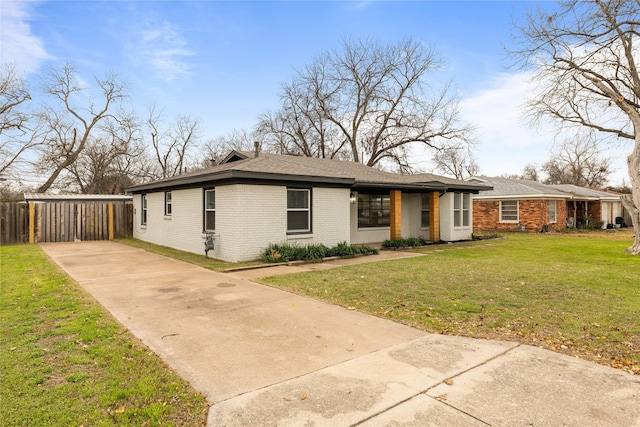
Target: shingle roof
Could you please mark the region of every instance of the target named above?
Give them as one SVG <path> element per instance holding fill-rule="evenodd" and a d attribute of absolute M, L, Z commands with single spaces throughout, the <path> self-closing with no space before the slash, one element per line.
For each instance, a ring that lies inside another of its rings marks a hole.
<path fill-rule="evenodd" d="M 536 199 L 543 198 L 562 198 L 574 200 L 608 200 L 612 201 L 619 200 L 619 196 L 614 194 L 592 189 L 569 184 L 551 185 L 547 185 L 536 181 L 495 177 L 490 177 L 483 176 L 471 178 L 469 181 L 474 182 L 483 182 L 492 186 L 494 190 L 482 191 L 473 198 L 478 199 L 515 199 L 532 198 Z"/>
<path fill-rule="evenodd" d="M 551 185 L 551 187 L 558 189 L 561 191 L 572 194 L 576 198 L 581 199 L 604 200 L 620 200 L 620 196 L 615 194 L 604 191 L 588 188 L 578 186 L 570 184 L 559 184 L 555 185 Z"/>
<path fill-rule="evenodd" d="M 442 190 L 451 187 L 476 191 L 487 187 L 482 185 L 470 183 L 430 174 L 410 175 L 401 175 L 379 170 L 356 162 L 286 155 L 264 154 L 249 157 L 249 153 L 239 152 L 240 156 L 226 156 L 232 161 L 201 170 L 166 179 L 130 187 L 127 191 L 135 192 L 184 185 L 193 185 L 205 182 L 238 179 L 272 180 L 322 183 L 352 187 L 389 187 Z"/>
<path fill-rule="evenodd" d="M 493 190 L 486 190 L 482 191 L 473 198 L 480 199 L 503 198 L 570 198 L 571 196 L 565 192 L 547 185 L 535 181 L 494 177 L 483 176 L 470 179 L 471 182 L 483 182 L 493 187 Z"/>

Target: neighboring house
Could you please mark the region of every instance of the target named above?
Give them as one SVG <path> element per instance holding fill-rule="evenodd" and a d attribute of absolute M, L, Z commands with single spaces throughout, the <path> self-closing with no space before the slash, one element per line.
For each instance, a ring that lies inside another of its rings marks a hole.
<path fill-rule="evenodd" d="M 491 187 L 427 174 L 405 176 L 382 171 L 355 162 L 281 155 L 244 153 L 235 151 L 218 165 L 207 169 L 127 188 L 134 196 L 134 237 L 139 239 L 196 253 L 204 252 L 203 233 L 208 232 L 215 234 L 214 258 L 231 261 L 256 259 L 270 243 L 319 244 L 333 246 L 341 242 L 352 244 L 378 243 L 390 238 L 421 237 L 431 241 L 467 240 L 471 238 L 473 212 L 472 195 Z"/>
<path fill-rule="evenodd" d="M 623 210 L 619 195 L 572 185 L 546 185 L 535 181 L 483 176 L 468 178 L 468 182 L 493 186 L 492 190 L 482 191 L 474 197 L 474 226 L 476 230 L 493 230 L 504 231 L 515 230 L 533 232 L 538 232 L 544 229 L 555 230 L 582 225 L 590 221 L 596 224 L 602 223 L 602 228 L 607 228 L 609 224 L 615 224 L 616 218 L 623 216 Z"/>
<path fill-rule="evenodd" d="M 620 226 L 624 221 L 625 213 L 619 194 L 581 187 L 569 184 L 552 185 L 552 187 L 572 195 L 571 200 L 567 202 L 567 208 L 568 226 L 574 226 L 592 221 L 596 223 L 602 222 L 602 228 L 612 228 L 616 227 L 616 218 L 622 218 L 618 220 Z"/>
<path fill-rule="evenodd" d="M 475 230 L 521 231 L 540 232 L 546 225 L 552 230 L 566 229 L 566 201 L 571 197 L 567 193 L 535 181 L 482 176 L 469 178 L 468 182 L 488 185 L 494 189 L 482 191 L 474 197 L 474 214 L 473 219 Z"/>

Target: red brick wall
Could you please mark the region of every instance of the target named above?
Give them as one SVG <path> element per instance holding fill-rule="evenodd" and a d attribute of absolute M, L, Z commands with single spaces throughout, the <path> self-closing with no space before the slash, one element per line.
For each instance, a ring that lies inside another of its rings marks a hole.
<path fill-rule="evenodd" d="M 567 213 L 565 201 L 559 200 L 556 203 L 556 217 L 557 221 L 554 223 L 549 223 L 549 200 L 519 200 L 519 223 L 502 223 L 499 221 L 500 217 L 500 201 L 488 200 L 473 200 L 473 224 L 474 230 L 481 231 L 520 231 L 524 225 L 526 232 L 540 232 L 544 225 L 548 223 L 552 230 L 558 230 L 566 228 L 566 217 Z"/>

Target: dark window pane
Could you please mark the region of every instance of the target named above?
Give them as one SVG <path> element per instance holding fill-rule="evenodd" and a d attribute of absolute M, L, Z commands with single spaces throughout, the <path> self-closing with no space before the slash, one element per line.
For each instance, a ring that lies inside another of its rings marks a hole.
<path fill-rule="evenodd" d="M 358 196 L 358 227 L 373 227 L 390 226 L 390 197 L 383 195 L 376 195 L 362 194 Z"/>
<path fill-rule="evenodd" d="M 430 214 L 429 216 L 429 211 L 422 211 L 421 218 L 421 227 L 429 227 L 430 225 L 429 220 Z"/>
<path fill-rule="evenodd" d="M 206 212 L 205 221 L 206 221 L 205 225 L 205 229 L 207 230 L 214 231 L 215 229 L 215 211 L 208 211 Z"/>
<path fill-rule="evenodd" d="M 302 208 L 307 209 L 309 206 L 309 190 L 287 190 L 287 208 L 291 209 L 298 208 Z"/>
<path fill-rule="evenodd" d="M 308 211 L 289 211 L 287 214 L 287 229 L 290 231 L 309 231 L 309 223 L 308 219 L 309 215 Z"/>

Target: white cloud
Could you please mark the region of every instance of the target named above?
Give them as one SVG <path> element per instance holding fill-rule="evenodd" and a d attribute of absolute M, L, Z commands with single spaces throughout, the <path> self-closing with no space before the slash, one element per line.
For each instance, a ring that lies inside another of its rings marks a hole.
<path fill-rule="evenodd" d="M 532 74 L 521 72 L 519 73 L 502 73 L 494 77 L 486 83 L 484 88 L 461 101 L 460 107 L 465 118 L 476 126 L 479 143 L 475 152 L 482 174 L 492 176 L 508 173 L 522 173 L 524 166 L 530 163 L 542 164 L 549 159 L 550 151 L 555 141 L 561 141 L 575 136 L 577 130 L 568 130 L 558 135 L 551 123 L 543 123 L 537 127 L 531 126 L 529 120 L 525 115 L 523 106 L 527 100 L 534 96 L 536 87 L 531 81 Z M 621 182 L 627 175 L 625 161 L 625 147 L 601 144 L 603 155 L 611 157 L 615 171 L 609 180 L 613 183 Z"/>
<path fill-rule="evenodd" d="M 547 129 L 536 129 L 531 126 L 524 114 L 523 106 L 527 99 L 533 95 L 534 86 L 527 82 L 531 76 L 526 73 L 501 73 L 484 83 L 484 87 L 461 101 L 460 106 L 464 118 L 475 126 L 479 143 L 475 152 L 482 174 L 494 176 L 509 173 L 521 173 L 527 163 L 541 163 L 546 160 L 554 135 Z"/>
<path fill-rule="evenodd" d="M 159 77 L 166 81 L 171 81 L 189 75 L 191 68 L 185 58 L 195 55 L 195 52 L 187 48 L 187 42 L 178 31 L 171 23 L 165 21 L 161 22 L 148 21 L 143 29 L 137 33 L 139 39 L 128 47 L 130 57 L 134 59 L 134 62 L 142 61 L 143 65 L 151 66 L 155 71 Z"/>
<path fill-rule="evenodd" d="M 14 64 L 18 72 L 25 73 L 32 73 L 38 70 L 42 62 L 50 58 L 50 55 L 45 50 L 43 40 L 35 36 L 31 32 L 31 27 L 29 23 L 31 8 L 34 3 L 7 1 L 3 0 L 1 5 L 0 22 L 0 46 L 2 46 L 1 58 L 3 64 Z"/>

